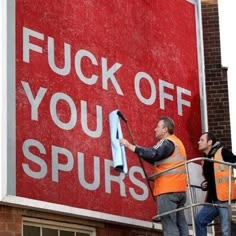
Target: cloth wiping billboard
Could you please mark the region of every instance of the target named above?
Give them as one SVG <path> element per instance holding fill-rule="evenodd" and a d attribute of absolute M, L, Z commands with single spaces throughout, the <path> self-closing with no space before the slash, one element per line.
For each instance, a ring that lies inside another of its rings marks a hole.
<path fill-rule="evenodd" d="M 156 207 L 149 192 L 137 157 L 130 152 L 126 152 L 128 164 L 128 174 L 124 175 L 115 171 L 112 164 L 108 116 L 111 111 L 117 109 L 126 115 L 137 144 L 150 147 L 155 144 L 154 130 L 159 116 L 166 115 L 171 116 L 176 124 L 176 133 L 184 142 L 189 158 L 196 157 L 197 153 L 196 146 L 202 127 L 201 123 L 200 88 L 201 75 L 199 67 L 199 53 L 201 46 L 198 33 L 199 22 L 196 1 L 176 0 L 138 0 L 134 1 L 120 0 L 96 0 L 44 1 L 19 0 L 14 2 L 15 6 L 15 69 L 15 77 L 7 80 L 14 80 L 15 113 L 7 115 L 13 117 L 15 130 L 10 140 L 15 143 L 15 150 L 11 151 L 14 155 L 7 157 L 15 160 L 15 178 L 9 181 L 15 186 L 10 195 L 53 203 L 141 220 L 149 221 L 156 213 Z M 123 126 L 123 136 L 129 139 L 127 128 Z M 148 173 L 152 174 L 152 166 L 144 165 Z"/>

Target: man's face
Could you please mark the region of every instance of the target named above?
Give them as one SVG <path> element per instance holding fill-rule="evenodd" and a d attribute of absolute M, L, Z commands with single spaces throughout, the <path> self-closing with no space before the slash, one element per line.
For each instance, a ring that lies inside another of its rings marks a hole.
<path fill-rule="evenodd" d="M 167 128 L 163 126 L 165 125 L 164 124 L 163 120 L 160 120 L 157 124 L 156 128 L 154 129 L 155 133 L 155 136 L 159 139 L 160 139 L 164 138 L 167 132 Z"/>
<path fill-rule="evenodd" d="M 211 140 L 207 141 L 207 134 L 203 134 L 200 138 L 198 142 L 199 148 L 198 146 L 199 151 L 201 151 L 207 154 L 211 148 L 212 146 L 212 142 Z"/>

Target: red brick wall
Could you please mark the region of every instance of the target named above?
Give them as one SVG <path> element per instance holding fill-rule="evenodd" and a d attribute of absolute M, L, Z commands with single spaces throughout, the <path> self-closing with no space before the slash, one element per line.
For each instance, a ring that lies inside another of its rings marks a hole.
<path fill-rule="evenodd" d="M 136 227 L 132 227 L 124 226 L 116 224 L 110 224 L 102 222 L 97 222 L 78 218 L 74 217 L 44 212 L 7 206 L 0 205 L 0 236 L 21 236 L 23 217 L 35 218 L 40 219 L 49 220 L 58 222 L 62 222 L 80 225 L 84 225 L 88 226 L 95 227 L 97 232 L 96 236 L 159 236 L 163 235 L 162 232 L 158 232 L 157 230 L 150 230 L 140 229 Z"/>
<path fill-rule="evenodd" d="M 204 3 L 202 5 L 203 38 L 204 44 L 205 65 L 206 87 L 207 98 L 208 120 L 209 130 L 214 131 L 220 139 L 222 143 L 226 146 L 231 149 L 231 131 L 230 127 L 229 106 L 228 95 L 227 72 L 227 68 L 222 68 L 221 61 L 221 53 L 220 40 L 219 23 L 218 6 L 217 1 L 214 4 Z"/>
<path fill-rule="evenodd" d="M 0 206 L 0 236 L 21 236 L 21 226 L 22 220 L 21 222 L 21 217 L 18 213 L 18 210 L 15 208 Z"/>

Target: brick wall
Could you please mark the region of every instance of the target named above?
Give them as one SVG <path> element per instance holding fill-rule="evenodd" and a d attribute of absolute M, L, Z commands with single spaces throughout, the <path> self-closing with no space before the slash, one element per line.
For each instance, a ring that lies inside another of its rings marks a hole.
<path fill-rule="evenodd" d="M 19 213 L 18 209 L 9 207 L 1 206 L 0 207 L 0 236 L 21 236 L 21 226 L 22 220 L 21 222 L 21 217 L 19 214 Z"/>
<path fill-rule="evenodd" d="M 45 220 L 49 220 L 57 222 L 62 222 L 71 224 L 84 225 L 88 226 L 95 227 L 97 232 L 96 236 L 159 236 L 163 235 L 162 232 L 158 232 L 157 230 L 138 229 L 137 227 L 133 228 L 126 226 L 115 224 L 110 224 L 102 222 L 97 222 L 79 218 L 75 217 L 68 216 L 50 213 L 48 212 L 43 212 L 27 209 L 18 208 L 9 206 L 0 205 L 0 236 L 21 236 L 23 217 L 27 217 L 37 219 Z"/>
<path fill-rule="evenodd" d="M 222 68 L 221 61 L 221 53 L 220 40 L 219 23 L 218 6 L 217 1 L 213 1 L 217 3 L 202 3 L 202 11 L 203 33 L 205 64 L 206 88 L 207 98 L 208 120 L 209 130 L 214 131 L 220 139 L 222 143 L 226 146 L 231 149 L 231 132 L 230 127 L 229 106 L 228 95 L 227 72 L 227 68 Z"/>

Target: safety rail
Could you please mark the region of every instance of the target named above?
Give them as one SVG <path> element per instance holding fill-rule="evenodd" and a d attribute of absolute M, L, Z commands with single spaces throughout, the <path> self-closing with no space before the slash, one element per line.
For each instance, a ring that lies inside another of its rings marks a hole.
<path fill-rule="evenodd" d="M 227 208 L 229 209 L 229 219 L 231 223 L 232 217 L 231 205 L 232 203 L 231 197 L 232 189 L 232 184 L 231 182 L 233 178 L 232 179 L 232 175 L 233 171 L 232 168 L 236 168 L 236 163 L 232 163 L 221 161 L 211 159 L 204 157 L 198 157 L 190 160 L 188 160 L 180 164 L 176 165 L 171 168 L 167 169 L 167 170 L 152 174 L 147 178 L 151 181 L 155 180 L 157 178 L 162 175 L 162 174 L 185 165 L 185 167 L 187 175 L 187 186 L 189 198 L 189 204 L 183 207 L 175 209 L 175 210 L 168 211 L 157 215 L 152 218 L 153 222 L 158 222 L 162 216 L 163 216 L 180 211 L 188 209 L 190 209 L 191 215 L 192 224 L 193 236 L 197 235 L 196 234 L 195 223 L 194 218 L 194 209 L 199 206 L 209 205 L 211 206 Z M 199 161 L 205 161 L 217 163 L 222 164 L 228 166 L 229 173 L 229 177 L 228 181 L 229 185 L 228 192 L 228 204 L 226 207 L 226 205 L 211 203 L 202 202 L 196 203 L 193 202 L 193 195 L 192 191 L 189 171 L 188 164 L 197 162 Z M 229 235 L 231 235 L 231 227 L 229 224 Z"/>

